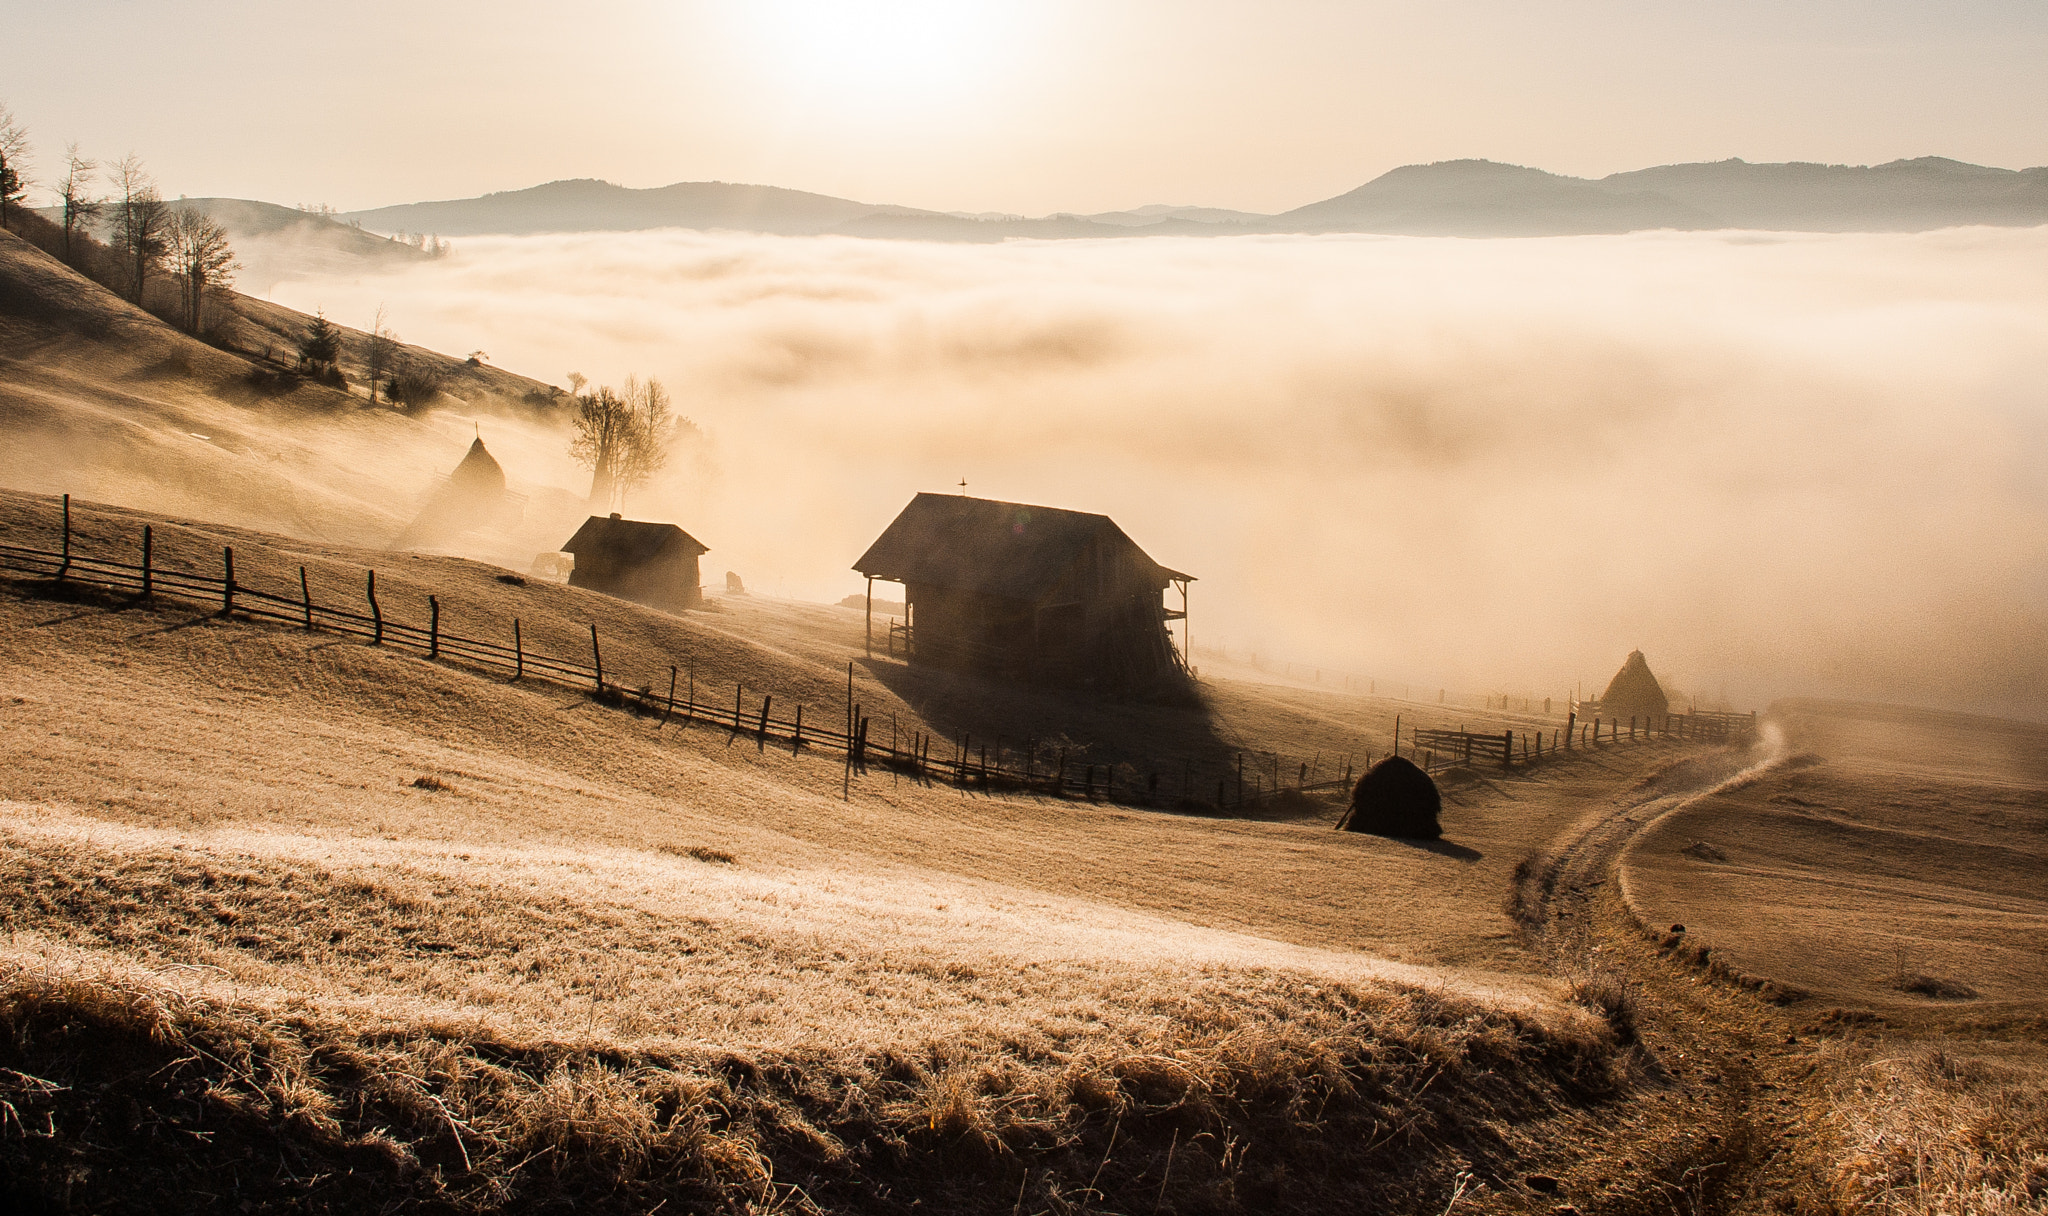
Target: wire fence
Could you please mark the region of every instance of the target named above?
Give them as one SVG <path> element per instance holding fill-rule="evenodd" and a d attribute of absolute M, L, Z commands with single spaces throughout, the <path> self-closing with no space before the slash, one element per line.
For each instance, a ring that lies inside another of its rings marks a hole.
<path fill-rule="evenodd" d="M 693 668 L 669 664 L 666 692 L 649 683 L 635 690 L 606 675 L 600 629 L 592 622 L 588 657 L 553 654 L 527 646 L 521 619 L 512 619 L 508 644 L 443 631 L 439 598 L 429 594 L 426 625 L 393 619 L 379 602 L 375 570 L 366 570 L 361 611 L 315 600 L 306 566 L 299 566 L 297 587 L 280 591 L 251 585 L 236 576 L 232 546 L 223 547 L 219 575 L 163 566 L 156 559 L 153 525 L 142 527 L 139 563 L 122 562 L 75 551 L 67 494 L 59 551 L 0 543 L 0 568 L 38 579 L 131 592 L 145 602 L 161 597 L 217 607 L 220 615 L 365 638 L 373 645 L 420 651 L 426 658 L 584 689 L 600 703 L 686 725 L 703 723 L 754 739 L 761 751 L 770 745 L 842 757 L 844 795 L 855 777 L 875 767 L 917 780 L 974 789 L 1183 809 L 1241 809 L 1349 790 L 1357 772 L 1372 765 L 1374 752 L 1308 759 L 1290 763 L 1276 752 L 1245 751 L 1158 763 L 1098 762 L 1063 742 L 1027 737 L 1020 748 L 999 735 L 939 737 L 923 730 L 899 731 L 892 715 L 886 743 L 855 693 L 853 663 L 848 663 L 846 696 L 836 726 L 785 702 L 779 717 L 773 693 L 761 693 L 758 706 L 749 703 L 742 683 L 730 703 L 701 699 Z M 1518 754 L 1515 735 L 1414 727 L 1407 734 L 1407 754 L 1433 774 L 1456 766 L 1533 764 L 1571 750 L 1622 744 L 1620 719 L 1579 724 L 1573 717 L 1562 731 L 1525 733 Z M 1629 742 L 1662 737 L 1723 743 L 1755 729 L 1754 716 L 1697 713 L 1628 721 Z M 1396 717 L 1393 754 L 1403 751 L 1401 719 Z"/>

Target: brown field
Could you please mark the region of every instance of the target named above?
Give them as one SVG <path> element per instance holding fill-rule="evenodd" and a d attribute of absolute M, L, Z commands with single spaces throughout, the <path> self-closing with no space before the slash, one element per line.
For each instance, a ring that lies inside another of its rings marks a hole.
<path fill-rule="evenodd" d="M 0 237 L 0 422 L 0 543 L 56 548 L 61 490 L 75 490 L 74 541 L 84 553 L 132 560 L 148 523 L 159 567 L 213 573 L 230 545 L 244 586 L 295 591 L 301 565 L 317 602 L 359 610 L 369 569 L 389 618 L 422 625 L 435 595 L 445 629 L 580 658 L 596 625 L 610 681 L 660 694 L 675 668 L 709 701 L 774 702 L 836 725 L 850 695 L 879 728 L 1113 765 L 1127 791 L 1160 774 L 1155 806 L 965 790 L 644 711 L 585 689 L 429 658 L 415 648 L 221 615 L 217 606 L 9 576 L 0 585 L 0 1202 L 27 1211 L 254 1210 L 1024 1212 L 2043 1212 L 2048 1204 L 2048 1106 L 2043 1103 L 2046 730 L 2021 724 L 1860 706 L 1781 705 L 1760 745 L 1726 750 L 1658 740 L 1444 777 L 1446 840 L 1427 844 L 1332 832 L 1342 796 L 1271 790 L 1383 755 L 1397 714 L 1411 725 L 1555 731 L 1558 720 L 1373 697 L 1206 660 L 1198 705 L 1105 702 L 921 671 L 863 653 L 861 614 L 842 607 L 738 596 L 674 617 L 463 558 L 379 550 L 405 518 L 441 425 L 321 398 L 250 395 L 244 365 L 62 277 Z M 1217 808 L 1213 783 L 1244 755 L 1257 805 Z"/>

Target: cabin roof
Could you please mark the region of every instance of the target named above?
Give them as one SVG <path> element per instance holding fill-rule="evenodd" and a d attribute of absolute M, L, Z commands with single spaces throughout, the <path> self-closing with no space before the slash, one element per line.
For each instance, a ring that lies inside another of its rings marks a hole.
<path fill-rule="evenodd" d="M 1014 599 L 1028 599 L 1059 578 L 1089 545 L 1102 541 L 1128 548 L 1142 568 L 1150 567 L 1157 586 L 1191 577 L 1156 564 L 1108 516 L 1064 509 L 942 494 L 918 493 L 852 568 L 869 577 L 976 592 Z"/>
<path fill-rule="evenodd" d="M 708 552 L 708 548 L 674 524 L 629 520 L 613 515 L 609 517 L 591 516 L 561 548 L 580 557 L 587 555 L 617 562 L 642 563 L 665 555 L 692 556 Z"/>

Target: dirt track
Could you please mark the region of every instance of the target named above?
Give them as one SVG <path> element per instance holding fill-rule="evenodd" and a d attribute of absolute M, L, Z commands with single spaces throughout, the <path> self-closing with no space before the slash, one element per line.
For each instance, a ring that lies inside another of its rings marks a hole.
<path fill-rule="evenodd" d="M 1586 1213 L 1733 1213 L 1826 1210 L 1823 1187 L 1803 1153 L 1811 1148 L 1811 1131 L 1799 1128 L 1825 1107 L 1811 1058 L 1816 1045 L 1795 1033 L 1793 1019 L 1756 994 L 1708 975 L 1707 964 L 1666 927 L 1639 924 L 1620 893 L 1616 867 L 1629 842 L 1650 823 L 1771 762 L 1759 754 L 1727 751 L 1681 760 L 1631 793 L 1581 818 L 1519 874 L 1513 903 L 1518 919 L 1555 972 L 1607 1006 L 1618 1031 L 1634 1038 L 1632 1092 L 1623 1117 L 1600 1130 L 1573 1176 L 1562 1179 L 1552 1202 Z"/>

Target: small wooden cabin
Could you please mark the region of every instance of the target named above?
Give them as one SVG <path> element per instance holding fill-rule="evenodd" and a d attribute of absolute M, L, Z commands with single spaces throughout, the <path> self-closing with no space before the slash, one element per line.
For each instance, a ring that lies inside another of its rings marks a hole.
<path fill-rule="evenodd" d="M 671 612 L 702 607 L 699 557 L 709 549 L 674 524 L 627 520 L 615 512 L 608 517 L 591 516 L 561 548 L 576 559 L 568 580 L 570 586 L 583 587 Z"/>
<path fill-rule="evenodd" d="M 911 663 L 979 672 L 1016 679 L 1127 692 L 1163 690 L 1185 674 L 1185 661 L 1168 631 L 1168 621 L 1184 619 L 1189 576 L 1157 564 L 1105 515 L 942 494 L 918 494 L 853 567 L 868 578 L 870 605 L 875 578 L 903 584 L 906 621 L 890 633 L 891 650 L 901 647 Z M 1183 606 L 1177 611 L 1164 607 L 1162 592 L 1177 585 Z"/>

